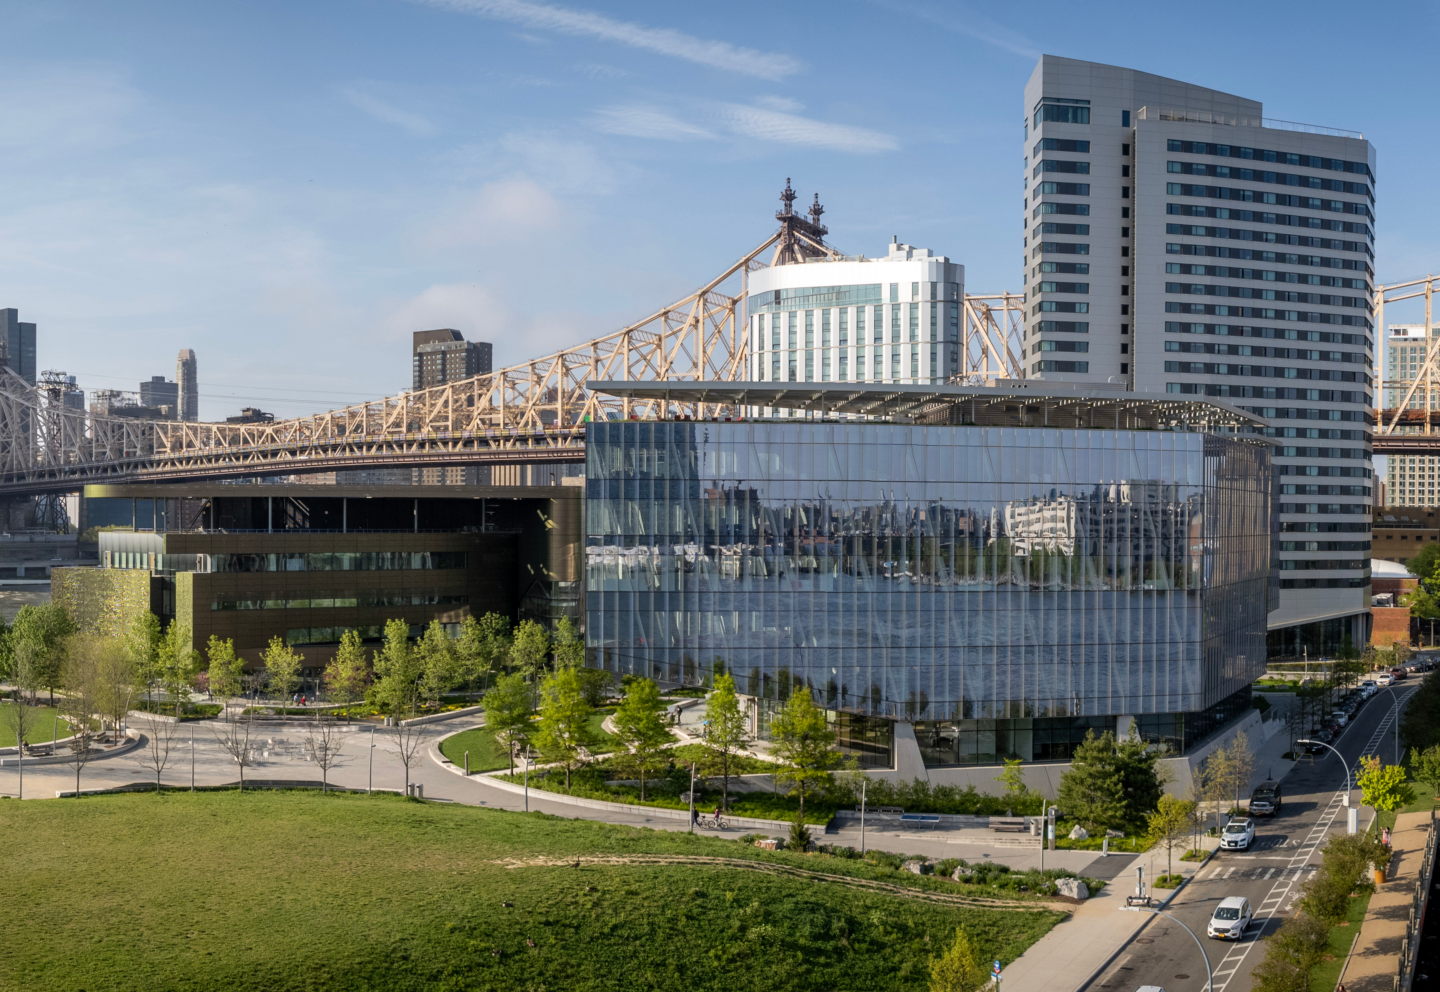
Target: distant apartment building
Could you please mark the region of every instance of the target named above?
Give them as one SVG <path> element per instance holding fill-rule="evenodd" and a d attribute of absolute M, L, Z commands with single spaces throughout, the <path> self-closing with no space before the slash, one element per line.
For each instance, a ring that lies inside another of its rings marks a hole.
<path fill-rule="evenodd" d="M 418 390 L 464 380 L 492 372 L 492 345 L 487 342 L 467 342 L 460 331 L 452 328 L 414 331 L 412 349 L 412 387 Z M 474 466 L 448 466 L 412 470 L 413 483 L 424 485 L 477 485 L 480 470 Z"/>
<path fill-rule="evenodd" d="M 169 408 L 172 418 L 178 409 L 179 391 L 177 383 L 166 380 L 163 376 L 153 376 L 147 381 L 142 381 L 139 385 L 139 404 L 144 407 L 160 409 Z"/>
<path fill-rule="evenodd" d="M 1393 324 L 1388 327 L 1383 355 L 1386 386 L 1383 408 L 1387 410 L 1397 409 L 1405 399 L 1423 364 L 1428 343 L 1425 324 Z M 1425 409 L 1425 388 L 1423 380 L 1405 404 L 1407 409 L 1421 410 Z M 1440 376 L 1433 381 L 1430 399 L 1430 409 L 1440 409 L 1440 387 Z"/>
<path fill-rule="evenodd" d="M 178 391 L 178 404 L 177 409 L 178 419 L 191 422 L 198 421 L 198 366 L 195 352 L 191 349 L 181 349 L 177 356 L 176 379 L 176 387 Z"/>
<path fill-rule="evenodd" d="M 492 371 L 492 345 L 487 342 L 468 342 L 459 330 L 445 328 L 414 332 L 412 348 L 412 388 L 417 390 L 466 379 Z"/>
<path fill-rule="evenodd" d="M 1375 149 L 1359 134 L 1265 119 L 1261 102 L 1135 70 L 1045 55 L 1034 70 L 1024 94 L 1024 359 L 1027 377 L 1223 399 L 1266 421 L 1265 434 L 1276 439 L 1280 609 L 1269 615 L 1271 654 L 1332 653 L 1347 638 L 1362 645 L 1370 592 L 1370 533 L 1375 481 L 1371 469 Z"/>
<path fill-rule="evenodd" d="M 37 381 L 36 348 L 36 324 L 19 321 L 19 310 L 14 308 L 0 309 L 0 340 L 5 346 L 5 365 L 34 386 Z"/>

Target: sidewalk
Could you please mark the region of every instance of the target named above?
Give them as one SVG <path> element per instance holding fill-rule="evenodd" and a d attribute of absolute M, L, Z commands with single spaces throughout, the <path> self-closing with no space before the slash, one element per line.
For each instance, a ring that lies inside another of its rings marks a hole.
<path fill-rule="evenodd" d="M 1392 834 L 1393 856 L 1387 880 L 1371 898 L 1352 957 L 1344 973 L 1343 982 L 1347 992 L 1392 992 L 1398 970 L 1398 960 L 1430 825 L 1430 813 L 1400 814 Z"/>
<path fill-rule="evenodd" d="M 1070 918 L 1060 923 L 1005 969 L 1003 979 L 1004 992 L 1071 992 L 1084 986 L 1154 917 L 1149 913 L 1118 913 L 1127 896 L 1134 892 L 1134 865 L 1150 863 L 1151 853 L 1123 857 L 1111 855 L 1106 866 L 1113 872 L 1113 881 L 1077 908 Z M 1189 878 L 1199 869 L 1198 864 L 1176 860 L 1175 871 Z M 1173 889 L 1151 889 L 1157 903 L 1167 901 L 1178 890 Z"/>

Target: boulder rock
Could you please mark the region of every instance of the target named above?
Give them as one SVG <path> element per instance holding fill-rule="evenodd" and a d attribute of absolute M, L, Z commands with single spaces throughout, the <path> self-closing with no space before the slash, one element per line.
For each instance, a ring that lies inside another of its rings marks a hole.
<path fill-rule="evenodd" d="M 1104 835 L 1108 838 L 1117 839 L 1124 838 L 1124 832 L 1112 829 L 1107 829 Z"/>
<path fill-rule="evenodd" d="M 1089 890 L 1085 883 L 1077 878 L 1060 878 L 1055 880 L 1055 886 L 1059 895 L 1079 900 L 1089 899 Z"/>
<path fill-rule="evenodd" d="M 952 880 L 958 882 L 970 877 L 974 874 L 974 870 L 970 867 L 966 865 L 960 865 L 955 868 L 951 876 Z"/>
<path fill-rule="evenodd" d="M 930 874 L 931 867 L 928 861 L 920 860 L 910 860 L 903 863 L 902 870 L 919 875 Z"/>
<path fill-rule="evenodd" d="M 1068 836 L 1072 840 L 1084 840 L 1089 838 L 1089 832 L 1084 828 L 1077 824 L 1070 832 Z"/>

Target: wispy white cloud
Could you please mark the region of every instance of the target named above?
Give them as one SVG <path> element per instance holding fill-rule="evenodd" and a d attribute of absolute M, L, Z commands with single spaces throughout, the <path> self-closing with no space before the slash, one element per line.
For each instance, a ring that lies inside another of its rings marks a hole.
<path fill-rule="evenodd" d="M 878 131 L 847 125 L 829 123 L 766 108 L 725 103 L 721 109 L 721 116 L 730 130 L 737 134 L 765 141 L 831 149 L 841 151 L 865 153 L 893 150 L 899 147 L 893 136 Z"/>
<path fill-rule="evenodd" d="M 599 131 L 626 136 L 674 141 L 711 140 L 717 135 L 703 127 L 682 120 L 664 111 L 651 107 L 636 105 L 626 105 L 601 109 L 594 115 L 593 124 Z"/>
<path fill-rule="evenodd" d="M 338 92 L 344 99 L 369 116 L 379 121 L 399 127 L 413 134 L 425 136 L 434 134 L 438 130 L 434 123 L 420 115 L 403 109 L 373 95 L 356 86 L 340 87 Z"/>
<path fill-rule="evenodd" d="M 790 113 L 797 113 L 804 109 L 804 105 L 798 101 L 790 98 L 775 96 L 764 96 L 754 99 L 756 104 L 771 110 Z"/>
<path fill-rule="evenodd" d="M 882 6 L 901 11 L 942 28 L 966 35 L 1005 51 L 1033 60 L 1038 60 L 1042 53 L 1031 39 L 1013 30 L 968 10 L 963 4 L 947 3 L 943 6 L 930 0 L 872 0 Z"/>
<path fill-rule="evenodd" d="M 546 29 L 569 35 L 597 38 L 739 74 L 777 80 L 801 71 L 803 63 L 788 55 L 738 47 L 722 41 L 701 38 L 668 28 L 655 28 L 615 19 L 599 13 L 524 0 L 411 0 L 439 8 L 507 21 L 533 29 Z"/>
<path fill-rule="evenodd" d="M 0 147 L 9 156 L 19 155 L 36 159 L 112 148 L 135 138 L 133 115 L 144 99 L 125 77 L 103 68 L 52 63 L 9 65 L 0 80 L 0 119 L 6 123 L 0 130 Z"/>

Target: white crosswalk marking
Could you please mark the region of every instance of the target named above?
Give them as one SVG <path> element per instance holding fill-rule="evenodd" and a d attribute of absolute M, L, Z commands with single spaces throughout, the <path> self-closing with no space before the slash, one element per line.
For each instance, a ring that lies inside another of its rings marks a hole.
<path fill-rule="evenodd" d="M 1260 906 L 1288 901 L 1282 911 L 1287 914 L 1293 909 L 1298 892 L 1293 891 L 1295 884 L 1307 870 L 1313 871 L 1318 867 L 1306 864 L 1324 839 L 1341 809 L 1343 792 L 1336 792 L 1304 841 L 1294 841 L 1299 847 L 1286 868 L 1282 869 L 1269 894 Z M 1262 919 L 1258 918 L 1233 952 L 1222 961 L 1222 967 L 1234 957 L 1235 967 L 1225 974 L 1224 980 L 1213 982 L 1214 992 L 1224 992 L 1231 976 L 1237 972 L 1252 947 L 1258 942 L 1266 927 L 1277 915 L 1273 909 Z M 1408 693 L 1398 698 L 1361 752 L 1362 756 L 1372 754 L 1401 707 L 1413 691 L 1413 687 Z M 1222 972 L 1216 972 L 1215 977 L 1219 979 Z"/>

